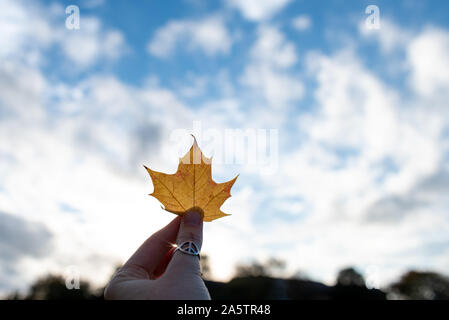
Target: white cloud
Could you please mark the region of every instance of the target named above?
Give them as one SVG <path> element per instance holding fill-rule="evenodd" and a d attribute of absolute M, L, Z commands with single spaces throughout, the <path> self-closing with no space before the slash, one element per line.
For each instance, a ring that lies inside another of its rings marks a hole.
<path fill-rule="evenodd" d="M 322 141 L 332 146 L 349 147 L 356 147 L 364 145 L 372 152 L 376 151 L 381 152 L 391 150 L 391 139 L 384 139 L 394 133 L 395 128 L 395 115 L 393 106 L 394 98 L 382 84 L 365 70 L 361 68 L 352 54 L 344 52 L 332 59 L 313 55 L 309 57 L 310 72 L 315 75 L 321 85 L 316 92 L 316 97 L 322 113 L 317 117 L 319 123 L 305 123 L 310 130 L 308 134 L 318 141 Z M 353 134 L 356 127 L 358 134 Z M 367 121 L 365 124 L 361 120 Z"/>
<path fill-rule="evenodd" d="M 228 4 L 232 7 L 238 9 L 243 16 L 247 19 L 253 21 L 260 21 L 265 20 L 270 18 L 282 10 L 291 0 L 227 0 Z"/>
<path fill-rule="evenodd" d="M 411 70 L 411 85 L 414 90 L 419 93 L 426 96 L 433 96 L 445 93 L 449 90 L 449 32 L 439 29 L 433 28 L 429 28 L 413 39 L 407 48 L 407 55 Z"/>
<path fill-rule="evenodd" d="M 388 177 L 384 182 L 389 193 L 399 193 L 406 192 L 420 180 L 438 169 L 441 157 L 438 140 L 443 127 L 442 123 L 437 121 L 438 115 L 431 113 L 426 115 L 422 115 L 423 106 L 416 108 L 407 108 L 403 106 L 409 102 L 390 89 L 360 64 L 353 54 L 345 52 L 330 58 L 323 56 L 315 56 L 309 60 L 312 74 L 316 75 L 319 84 L 316 94 L 318 110 L 309 117 L 301 117 L 300 127 L 314 143 L 319 143 L 334 150 L 334 152 L 349 152 L 348 159 L 343 165 L 355 169 L 359 164 L 363 174 L 369 174 L 365 183 L 377 185 L 374 168 L 382 164 L 384 158 L 391 159 L 399 168 L 397 172 L 390 172 Z M 419 124 L 424 118 L 434 124 L 431 128 L 424 129 Z M 357 185 L 364 185 L 360 180 Z M 358 165 L 356 159 L 361 161 Z"/>
<path fill-rule="evenodd" d="M 365 21 L 360 22 L 359 27 L 359 32 L 364 38 L 368 40 L 373 39 L 379 43 L 383 53 L 388 54 L 393 52 L 397 50 L 404 49 L 410 41 L 412 36 L 411 32 L 400 27 L 392 21 L 386 18 L 382 18 L 381 23 L 380 29 L 368 29 L 365 24 Z"/>
<path fill-rule="evenodd" d="M 430 186 L 440 186 L 443 180 L 435 181 L 429 177 L 447 177 L 447 169 L 442 164 L 446 145 L 441 134 L 449 120 L 440 121 L 440 114 L 427 108 L 426 104 L 417 104 L 399 92 L 392 90 L 364 66 L 352 51 L 344 51 L 333 55 L 311 54 L 308 60 L 311 75 L 318 81 L 315 96 L 316 105 L 313 111 L 299 116 L 298 130 L 304 138 L 293 153 L 283 155 L 281 159 L 281 171 L 277 178 L 271 177 L 266 182 L 274 187 L 278 198 L 289 199 L 293 207 L 298 198 L 308 210 L 299 222 L 286 224 L 279 222 L 270 225 L 271 234 L 283 234 L 281 241 L 288 250 L 284 256 L 292 256 L 291 252 L 298 252 L 302 258 L 289 260 L 300 269 L 313 270 L 312 275 L 330 281 L 338 270 L 344 266 L 356 264 L 364 268 L 376 266 L 380 284 L 385 284 L 412 265 L 422 265 L 437 270 L 444 270 L 445 262 L 428 261 L 425 249 L 417 249 L 435 242 L 443 243 L 449 241 L 442 230 L 434 240 L 430 240 L 435 231 L 433 226 L 438 225 L 445 231 L 449 225 L 444 213 L 449 204 L 441 198 L 442 190 L 428 195 Z M 385 159 L 390 159 L 396 168 L 392 169 L 385 165 Z"/>
<path fill-rule="evenodd" d="M 186 79 L 182 79 L 178 85 L 177 92 L 182 96 L 188 98 L 200 97 L 206 93 L 207 86 L 210 80 L 204 76 L 196 76 L 192 74 L 188 74 Z"/>
<path fill-rule="evenodd" d="M 0 7 L 0 58 L 4 59 L 7 58 L 21 59 L 23 61 L 34 64 L 38 63 L 41 59 L 41 53 L 39 49 L 48 47 L 53 41 L 53 31 L 51 26 L 47 20 L 40 18 L 46 15 L 42 8 L 34 4 L 29 6 L 24 6 L 21 1 L 16 1 L 6 0 L 1 2 Z"/>
<path fill-rule="evenodd" d="M 307 15 L 299 15 L 292 20 L 292 25 L 296 30 L 300 31 L 304 31 L 310 29 L 311 25 L 312 27 L 312 22 L 311 18 Z"/>
<path fill-rule="evenodd" d="M 445 93 L 448 89 L 449 75 L 449 32 L 443 29 L 429 26 L 418 32 L 414 32 L 408 29 L 402 28 L 392 21 L 387 19 L 382 19 L 382 26 L 380 30 L 368 30 L 362 22 L 359 26 L 359 32 L 366 40 L 370 40 L 378 42 L 382 53 L 389 58 L 386 62 L 391 73 L 396 75 L 400 73 L 408 72 L 407 79 L 408 84 L 414 93 L 418 93 L 421 99 L 426 99 L 428 101 L 418 100 L 417 103 L 428 104 L 428 108 L 438 110 L 443 113 L 445 109 Z"/>
<path fill-rule="evenodd" d="M 207 17 L 201 20 L 186 20 L 172 21 L 156 31 L 147 48 L 152 55 L 163 58 L 172 54 L 175 50 L 177 45 L 181 43 L 186 46 L 189 50 L 194 51 L 198 50 L 202 51 L 207 55 L 212 56 L 218 54 L 228 54 L 232 46 L 233 40 L 226 27 L 222 18 L 215 16 Z"/>
<path fill-rule="evenodd" d="M 64 8 L 57 4 L 45 8 L 36 3 L 31 6 L 26 6 L 20 1 L 7 1 L 0 4 L 0 57 L 22 61 L 28 65 L 40 65 L 45 59 L 45 53 L 54 45 L 60 50 L 70 63 L 74 63 L 77 69 L 83 69 L 105 60 L 112 61 L 122 56 L 127 50 L 126 42 L 122 33 L 116 30 L 109 30 L 102 26 L 100 20 L 94 17 L 82 16 L 79 30 L 67 30 L 61 17 L 65 17 Z"/>
<path fill-rule="evenodd" d="M 48 83 L 40 71 L 26 66 L 5 61 L 0 67 L 0 112 L 1 118 L 8 119 L 20 118 L 24 125 L 30 124 L 34 121 L 42 121 L 46 116 L 42 109 L 42 98 L 44 93 L 48 88 Z"/>
<path fill-rule="evenodd" d="M 258 30 L 258 34 L 257 39 L 250 52 L 252 58 L 255 63 L 265 64 L 271 67 L 287 68 L 293 66 L 297 61 L 297 53 L 294 45 L 286 39 L 284 35 L 277 28 L 270 26 L 261 26 Z"/>
<path fill-rule="evenodd" d="M 296 77 L 290 74 L 289 70 L 297 61 L 297 55 L 296 50 L 293 44 L 285 39 L 284 35 L 276 28 L 272 26 L 261 26 L 258 30 L 258 37 L 250 52 L 250 62 L 245 69 L 241 79 L 242 83 L 252 88 L 257 96 L 263 97 L 269 106 L 277 108 L 282 108 L 294 101 L 301 99 L 303 95 L 303 86 L 301 81 Z"/>
<path fill-rule="evenodd" d="M 61 37 L 61 46 L 63 51 L 70 61 L 74 62 L 77 67 L 86 68 L 91 66 L 102 59 L 111 60 L 115 60 L 124 54 L 126 50 L 125 40 L 121 32 L 115 30 L 111 31 L 103 31 L 103 27 L 97 18 L 87 17 L 83 17 L 79 30 L 63 30 L 65 31 Z"/>
<path fill-rule="evenodd" d="M 268 105 L 275 108 L 282 108 L 294 101 L 301 99 L 304 91 L 302 82 L 286 74 L 279 73 L 265 66 L 255 65 L 251 65 L 246 68 L 242 78 L 242 83 L 248 86 L 254 90 L 256 95 L 259 95 L 264 98 Z"/>

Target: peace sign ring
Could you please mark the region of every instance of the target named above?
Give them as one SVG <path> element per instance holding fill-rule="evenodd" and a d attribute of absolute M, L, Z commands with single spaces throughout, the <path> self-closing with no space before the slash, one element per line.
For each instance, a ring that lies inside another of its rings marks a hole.
<path fill-rule="evenodd" d="M 186 241 L 179 245 L 177 245 L 175 252 L 178 251 L 182 252 L 182 253 L 194 256 L 196 256 L 200 257 L 200 251 L 198 245 L 196 244 L 192 241 Z"/>

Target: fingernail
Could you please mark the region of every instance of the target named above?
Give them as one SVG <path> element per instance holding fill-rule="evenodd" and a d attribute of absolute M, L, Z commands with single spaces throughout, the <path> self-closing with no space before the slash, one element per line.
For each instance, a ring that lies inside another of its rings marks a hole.
<path fill-rule="evenodd" d="M 196 211 L 192 211 L 194 210 L 186 212 L 186 213 L 184 217 L 184 223 L 194 226 L 198 226 L 200 225 L 202 221 L 202 217 L 201 214 Z"/>

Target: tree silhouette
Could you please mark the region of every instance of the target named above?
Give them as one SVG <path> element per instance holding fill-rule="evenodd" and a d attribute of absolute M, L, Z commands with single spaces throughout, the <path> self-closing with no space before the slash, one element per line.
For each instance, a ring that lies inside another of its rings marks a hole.
<path fill-rule="evenodd" d="M 64 299 L 62 300 L 98 299 L 100 296 L 92 291 L 91 286 L 88 282 L 82 281 L 80 283 L 79 289 L 67 289 L 65 281 L 63 277 L 58 275 L 49 275 L 39 279 L 31 286 L 28 295 L 24 298 L 27 300 L 49 300 Z"/>
<path fill-rule="evenodd" d="M 321 283 L 308 280 L 293 278 L 285 279 L 273 277 L 277 274 L 282 274 L 285 268 L 285 264 L 282 260 L 270 259 L 262 263 L 256 262 L 238 266 L 236 270 L 236 277 L 227 283 L 210 281 L 205 281 L 213 299 L 325 299 L 348 300 L 362 300 L 383 299 L 387 298 L 384 291 L 366 288 L 362 275 L 353 268 L 345 268 L 338 273 L 336 285 L 332 287 Z M 390 297 L 409 299 L 449 299 L 449 278 L 434 272 L 423 272 L 411 271 L 402 276 L 400 280 L 389 287 L 391 293 Z M 66 286 L 65 279 L 61 276 L 51 274 L 37 280 L 30 288 L 25 296 L 15 292 L 5 297 L 12 300 L 25 299 L 51 300 L 58 299 L 72 300 L 77 299 L 102 299 L 104 288 L 94 289 L 92 285 L 85 281 L 80 281 L 80 288 L 69 290 Z M 206 277 L 210 274 L 209 261 L 207 256 L 202 256 L 202 269 Z"/>
<path fill-rule="evenodd" d="M 410 271 L 403 275 L 399 281 L 391 286 L 391 290 L 394 295 L 399 298 L 419 300 L 445 300 L 449 299 L 449 278 L 440 274 L 433 272 L 426 272 Z"/>
<path fill-rule="evenodd" d="M 337 280 L 337 285 L 344 286 L 352 286 L 365 287 L 365 281 L 362 275 L 353 268 L 349 267 L 342 270 L 338 273 Z"/>
<path fill-rule="evenodd" d="M 211 271 L 209 257 L 207 254 L 201 254 L 200 264 L 201 266 L 201 271 L 203 279 L 210 279 L 211 275 Z"/>
<path fill-rule="evenodd" d="M 365 284 L 365 281 L 362 275 L 352 267 L 349 267 L 342 270 L 338 273 L 336 281 L 336 285 L 332 289 L 331 294 L 331 298 L 337 300 L 386 300 L 386 295 L 383 291 L 376 289 L 368 289 Z"/>
<path fill-rule="evenodd" d="M 286 265 L 285 261 L 278 259 L 274 258 L 270 258 L 264 263 L 262 263 L 255 261 L 249 264 L 240 264 L 236 265 L 235 273 L 235 277 L 262 277 L 277 276 L 281 276 L 285 269 Z"/>

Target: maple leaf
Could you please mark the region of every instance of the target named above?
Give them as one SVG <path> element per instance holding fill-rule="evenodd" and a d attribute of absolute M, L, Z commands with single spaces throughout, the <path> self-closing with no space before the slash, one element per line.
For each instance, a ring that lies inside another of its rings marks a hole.
<path fill-rule="evenodd" d="M 180 159 L 177 172 L 173 174 L 167 174 L 151 170 L 145 166 L 153 182 L 154 190 L 150 195 L 156 198 L 164 205 L 164 209 L 175 214 L 182 215 L 191 209 L 194 209 L 201 213 L 204 221 L 208 222 L 229 215 L 220 210 L 221 205 L 231 196 L 230 191 L 238 176 L 228 182 L 220 183 L 213 181 L 211 174 L 211 162 L 212 158 L 205 157 L 199 147 L 194 136 L 194 142 L 192 146 L 185 156 Z"/>

